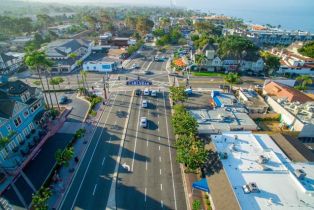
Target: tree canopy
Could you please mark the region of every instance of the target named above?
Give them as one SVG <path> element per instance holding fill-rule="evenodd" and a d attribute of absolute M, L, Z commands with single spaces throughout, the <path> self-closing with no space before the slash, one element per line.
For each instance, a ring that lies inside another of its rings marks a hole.
<path fill-rule="evenodd" d="M 239 36 L 233 35 L 229 36 L 226 36 L 221 42 L 218 50 L 218 54 L 223 57 L 226 56 L 234 56 L 238 59 L 240 59 L 242 55 L 243 52 L 252 53 L 257 53 L 258 49 L 258 48 L 252 41 L 247 38 Z"/>
<path fill-rule="evenodd" d="M 280 66 L 280 58 L 266 51 L 262 51 L 261 50 L 260 55 L 263 59 L 265 64 L 265 71 L 266 75 L 269 75 L 273 73 L 273 72 L 278 70 Z"/>
<path fill-rule="evenodd" d="M 312 41 L 308 43 L 303 46 L 302 48 L 298 49 L 298 52 L 303 55 L 306 56 L 313 58 L 314 58 L 314 41 Z"/>

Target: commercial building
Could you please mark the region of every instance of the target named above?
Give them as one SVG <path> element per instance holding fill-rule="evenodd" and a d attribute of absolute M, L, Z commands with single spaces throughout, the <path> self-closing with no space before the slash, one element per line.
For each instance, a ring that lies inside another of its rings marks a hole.
<path fill-rule="evenodd" d="M 288 31 L 277 29 L 273 29 L 265 28 L 261 30 L 256 30 L 256 28 L 249 29 L 249 30 L 242 29 L 236 28 L 238 29 L 223 29 L 223 34 L 226 35 L 237 35 L 244 36 L 250 39 L 256 44 L 260 46 L 267 45 L 289 45 L 294 42 L 299 41 L 305 42 L 308 41 L 314 40 L 314 34 L 308 33 L 310 32 L 296 31 Z"/>
<path fill-rule="evenodd" d="M 241 131 L 243 132 L 224 132 L 220 135 L 211 135 L 212 142 L 218 154 L 228 181 L 233 192 L 230 196 L 235 196 L 241 210 L 264 209 L 305 209 L 313 209 L 314 203 L 314 165 L 311 163 L 306 163 L 302 162 L 296 163 L 290 160 L 285 154 L 267 134 L 255 134 Z M 216 200 L 220 199 L 217 196 L 212 198 L 214 207 Z M 219 192 L 214 193 L 219 194 Z"/>
<path fill-rule="evenodd" d="M 1 141 L 0 154 L 0 168 L 1 168 L 7 171 L 13 171 L 25 160 L 27 156 L 40 140 L 41 135 L 43 135 L 43 131 L 46 119 L 45 106 L 42 93 L 38 88 L 32 87 L 18 80 L 16 81 L 5 81 L 3 79 L 0 85 L 0 137 Z"/>
<path fill-rule="evenodd" d="M 79 61 L 83 61 L 90 55 L 92 47 L 92 42 L 86 40 L 80 39 L 62 39 L 49 43 L 47 47 L 46 52 L 47 57 L 53 61 L 54 65 L 51 70 L 54 73 L 68 73 L 74 70 L 77 66 L 77 62 Z M 72 57 L 70 56 L 74 54 L 77 56 L 75 58 L 71 58 Z"/>
<path fill-rule="evenodd" d="M 83 64 L 83 70 L 86 71 L 106 72 L 111 72 L 117 69 L 117 67 L 118 63 L 112 59 L 108 59 L 107 57 L 107 59 L 99 61 L 90 61 Z"/>
<path fill-rule="evenodd" d="M 262 97 L 256 92 L 254 90 L 250 89 L 240 89 L 238 92 L 239 97 L 239 101 L 244 104 L 245 108 L 247 109 L 249 113 L 266 113 L 269 107 Z"/>
<path fill-rule="evenodd" d="M 284 98 L 280 98 L 273 96 L 266 96 L 266 101 L 270 106 L 273 111 L 281 115 L 280 119 L 281 125 L 287 127 L 292 131 L 296 131 L 300 132 L 298 138 L 304 143 L 314 143 L 314 101 L 302 103 L 298 101 L 290 102 Z"/>
<path fill-rule="evenodd" d="M 256 130 L 259 128 L 252 119 L 248 116 L 247 111 L 242 104 L 238 103 L 237 99 L 233 94 L 216 91 L 212 91 L 210 100 L 212 103 L 213 109 L 202 109 L 190 110 L 191 115 L 196 119 L 199 125 L 198 130 L 199 134 L 208 134 L 219 133 L 224 131 L 245 130 Z"/>
<path fill-rule="evenodd" d="M 281 99 L 285 99 L 289 102 L 296 102 L 305 103 L 311 101 L 313 101 L 313 99 L 306 95 L 306 94 L 291 87 L 277 82 L 272 81 L 268 82 L 270 83 L 264 84 L 263 91 L 263 95 L 275 96 L 276 97 Z"/>
<path fill-rule="evenodd" d="M 104 46 L 109 45 L 111 41 L 112 37 L 112 33 L 108 32 L 104 33 L 104 34 L 99 36 L 99 45 Z"/>

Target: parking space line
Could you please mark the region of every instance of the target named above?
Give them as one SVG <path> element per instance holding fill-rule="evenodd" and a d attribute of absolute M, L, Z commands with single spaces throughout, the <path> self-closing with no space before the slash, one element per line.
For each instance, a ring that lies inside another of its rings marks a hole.
<path fill-rule="evenodd" d="M 97 189 L 97 184 L 95 184 L 93 192 L 93 197 L 95 195 L 96 187 Z"/>
<path fill-rule="evenodd" d="M 160 148 L 161 148 L 159 144 L 159 150 L 160 152 Z"/>
<path fill-rule="evenodd" d="M 147 189 L 145 186 L 145 196 L 144 201 L 146 202 Z"/>
<path fill-rule="evenodd" d="M 161 176 L 161 171 L 162 171 L 160 168 L 160 174 Z"/>
<path fill-rule="evenodd" d="M 148 164 L 146 159 L 146 166 L 145 167 L 147 172 L 147 166 Z"/>
<path fill-rule="evenodd" d="M 162 192 L 163 189 L 162 184 L 160 184 L 160 188 Z"/>
<path fill-rule="evenodd" d="M 161 200 L 161 206 L 163 209 L 163 200 Z"/>
<path fill-rule="evenodd" d="M 159 162 L 161 162 L 161 156 L 159 156 Z"/>
<path fill-rule="evenodd" d="M 106 159 L 106 157 L 104 157 L 102 162 L 102 166 L 103 166 Z"/>

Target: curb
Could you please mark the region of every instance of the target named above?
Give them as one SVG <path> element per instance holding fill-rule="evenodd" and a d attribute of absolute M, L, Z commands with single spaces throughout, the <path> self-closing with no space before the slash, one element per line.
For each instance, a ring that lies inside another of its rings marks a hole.
<path fill-rule="evenodd" d="M 83 97 L 79 96 L 79 93 L 77 93 L 76 98 L 77 98 L 83 101 L 87 102 L 89 107 L 87 112 L 86 113 L 84 118 L 83 120 L 84 124 L 89 114 L 89 112 L 91 108 L 91 104 L 88 100 Z"/>

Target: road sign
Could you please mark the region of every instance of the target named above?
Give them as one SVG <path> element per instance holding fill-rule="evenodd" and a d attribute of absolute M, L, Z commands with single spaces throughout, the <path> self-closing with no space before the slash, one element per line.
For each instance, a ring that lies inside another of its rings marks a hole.
<path fill-rule="evenodd" d="M 152 82 L 147 80 L 139 79 L 135 80 L 128 81 L 127 80 L 126 85 L 130 85 L 141 86 L 145 86 L 152 85 Z"/>

